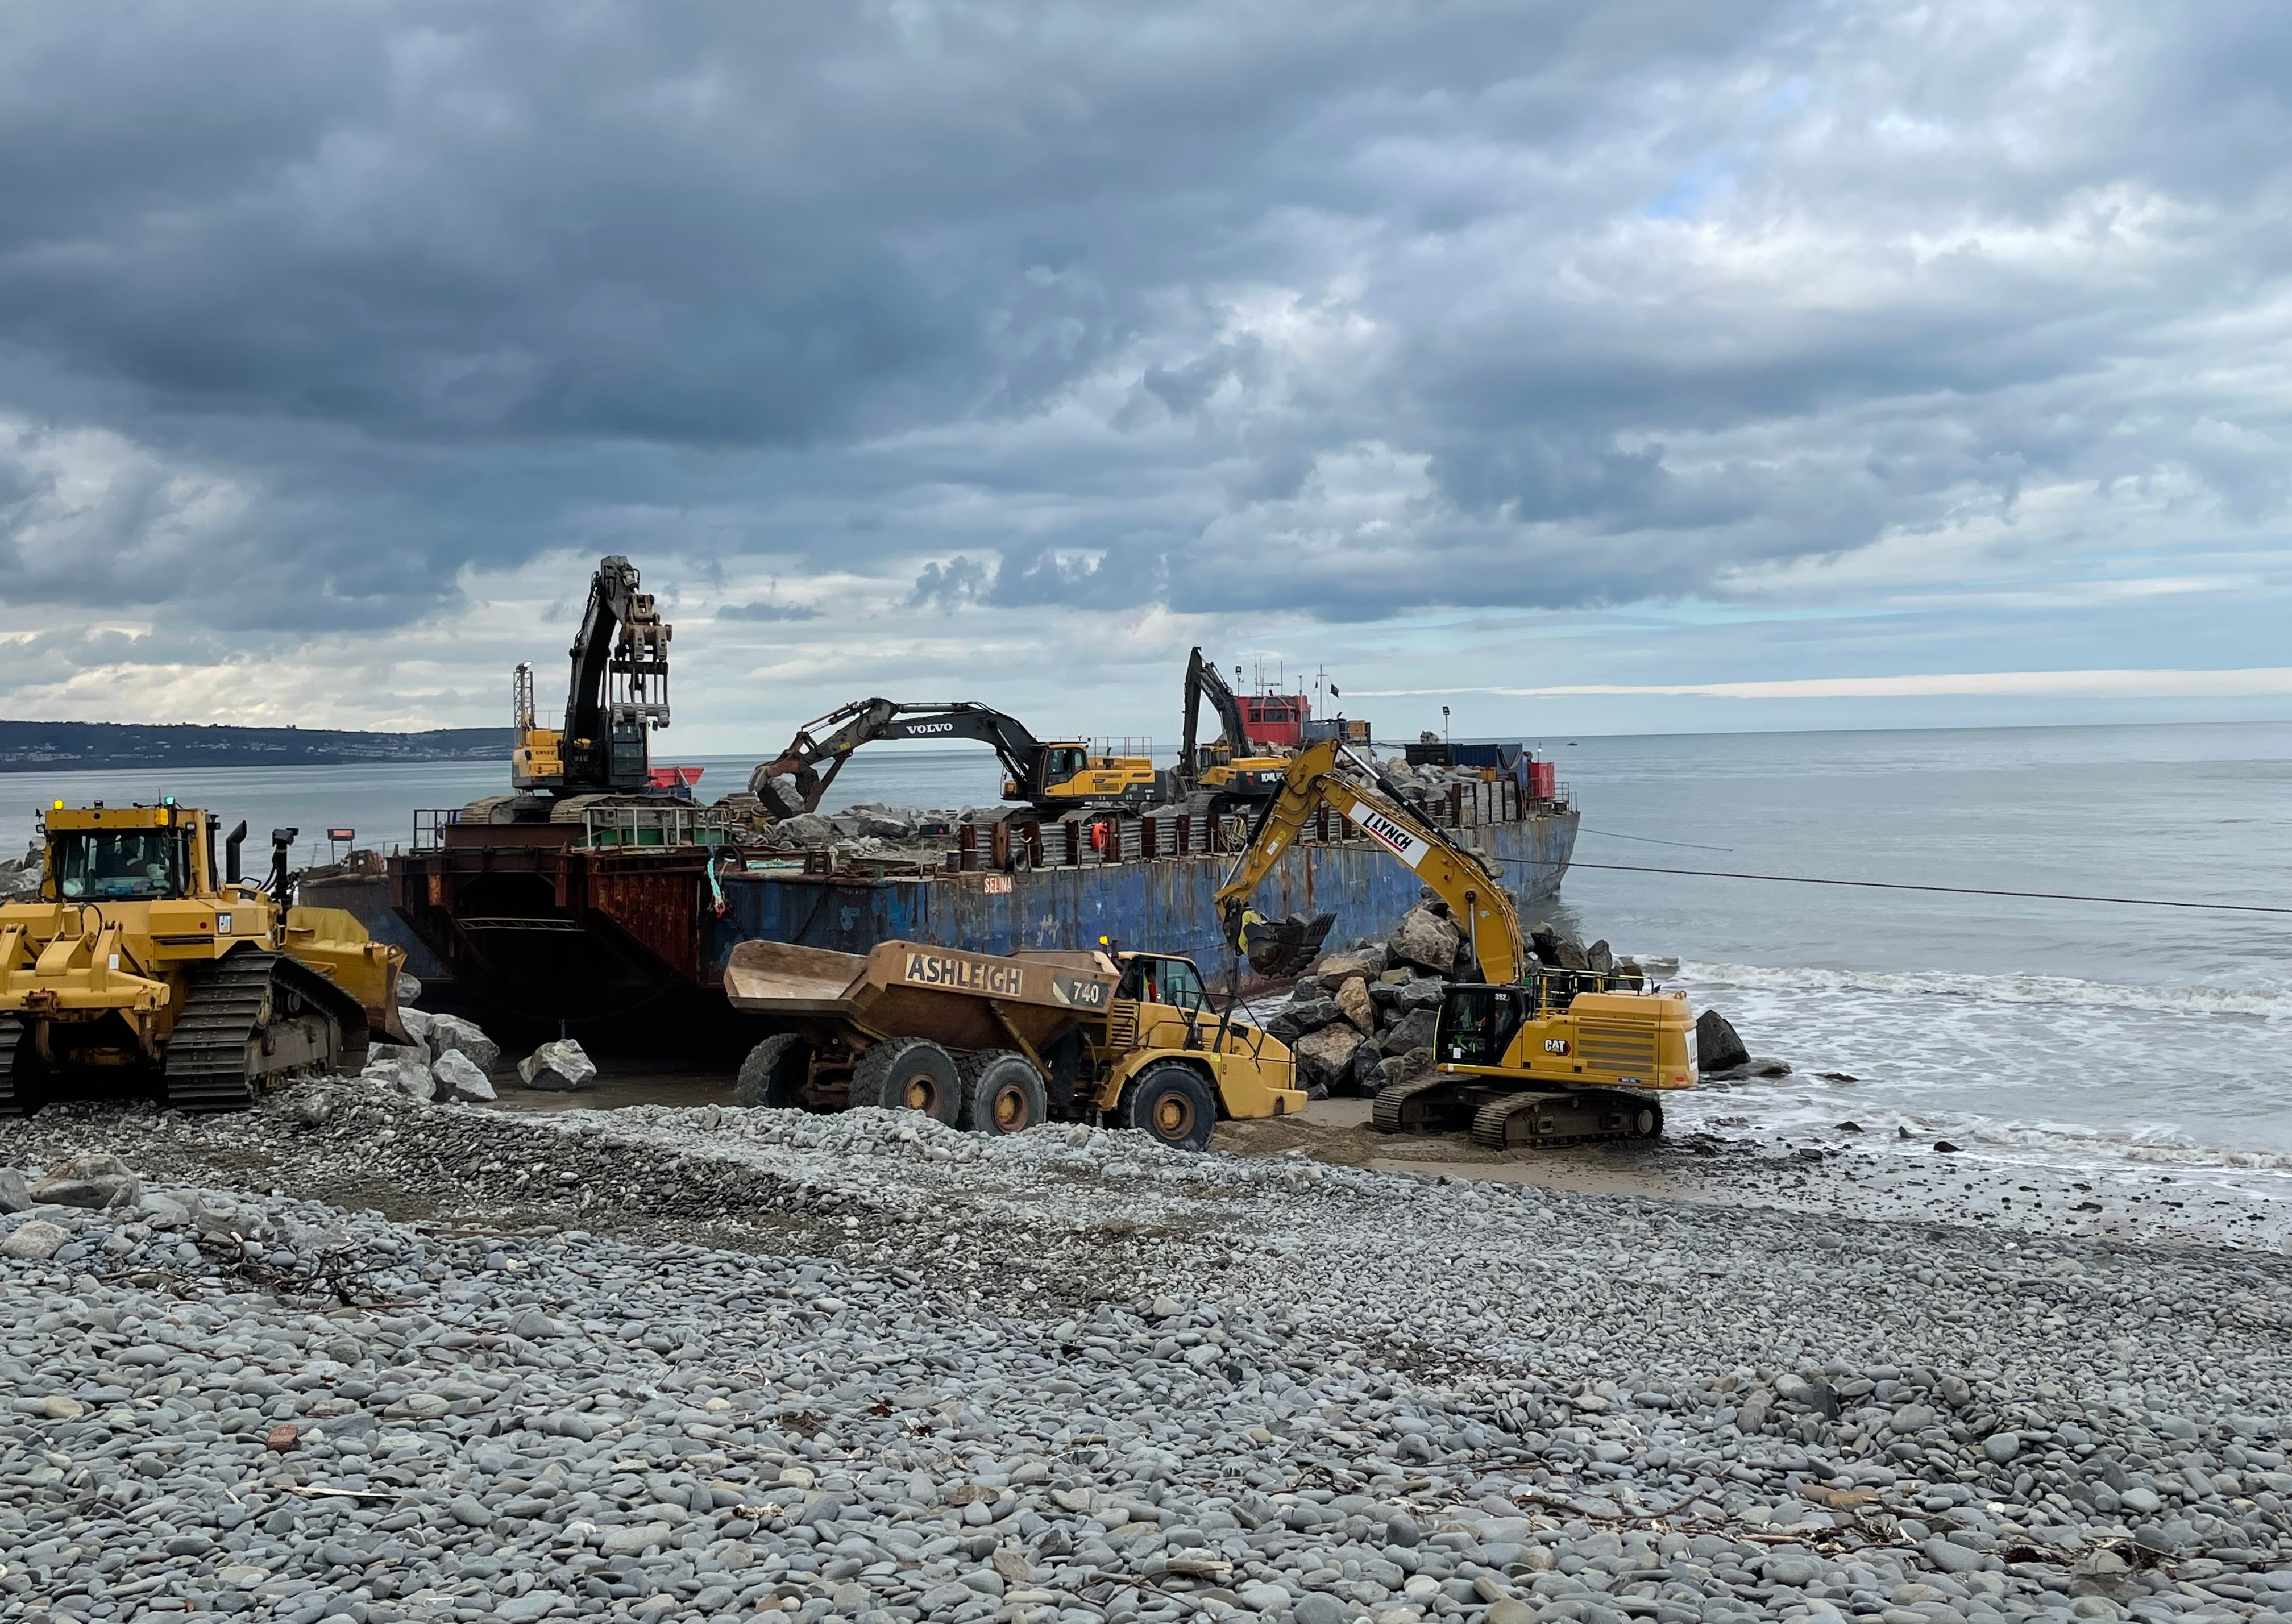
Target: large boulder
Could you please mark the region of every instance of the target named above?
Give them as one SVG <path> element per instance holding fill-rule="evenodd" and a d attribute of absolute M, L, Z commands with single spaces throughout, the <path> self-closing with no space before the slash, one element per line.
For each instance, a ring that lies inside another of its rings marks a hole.
<path fill-rule="evenodd" d="M 1395 1006 L 1403 1014 L 1420 1009 L 1437 1009 L 1443 1000 L 1447 983 L 1438 976 L 1416 980 L 1400 989 Z"/>
<path fill-rule="evenodd" d="M 1752 1057 L 1731 1023 L 1716 1009 L 1707 1009 L 1698 1020 L 1696 1030 L 1699 1071 L 1706 1076 L 1728 1071 L 1747 1064 Z"/>
<path fill-rule="evenodd" d="M 1435 1053 L 1426 1046 L 1388 1055 L 1380 1061 L 1377 1067 L 1378 1086 L 1382 1087 L 1423 1077 L 1432 1070 L 1435 1062 Z"/>
<path fill-rule="evenodd" d="M 1351 976 L 1375 977 L 1390 966 L 1390 956 L 1384 944 L 1370 942 L 1340 953 L 1328 956 L 1313 966 L 1313 974 L 1327 984 L 1334 985 Z"/>
<path fill-rule="evenodd" d="M 781 820 L 776 827 L 777 832 L 788 843 L 803 846 L 822 844 L 835 838 L 839 832 L 831 820 L 815 813 L 802 813 Z"/>
<path fill-rule="evenodd" d="M 1294 1047 L 1301 1038 L 1341 1019 L 1342 1012 L 1335 998 L 1318 998 L 1307 999 L 1293 999 L 1288 1006 L 1268 1019 L 1264 1030 L 1279 1041 Z"/>
<path fill-rule="evenodd" d="M 1391 940 L 1391 956 L 1394 960 L 1416 966 L 1437 974 L 1448 972 L 1456 961 L 1461 935 L 1453 922 L 1432 913 L 1429 908 L 1421 906 L 1408 910 Z"/>
<path fill-rule="evenodd" d="M 1328 1087 L 1344 1078 L 1355 1052 L 1365 1041 L 1363 1035 L 1348 1022 L 1335 1022 L 1303 1037 L 1293 1047 L 1300 1065 L 1313 1079 Z"/>
<path fill-rule="evenodd" d="M 1346 979 L 1338 990 L 1335 1001 L 1344 1018 L 1365 1035 L 1376 1031 L 1376 1009 L 1363 979 L 1356 977 Z"/>
<path fill-rule="evenodd" d="M 1603 938 L 1592 943 L 1586 951 L 1588 966 L 1594 973 L 1607 974 L 1615 969 L 1615 960 L 1610 945 Z"/>
<path fill-rule="evenodd" d="M 101 1151 L 72 1156 L 30 1185 L 28 1192 L 32 1205 L 60 1205 L 90 1208 L 132 1208 L 142 1199 L 141 1178 L 116 1156 Z"/>
<path fill-rule="evenodd" d="M 1379 1046 L 1385 1054 L 1395 1054 L 1421 1047 L 1429 1049 L 1432 1045 L 1437 1017 L 1437 1008 L 1420 1007 L 1411 1011 L 1380 1038 Z"/>
<path fill-rule="evenodd" d="M 859 835 L 894 841 L 912 840 L 916 836 L 917 819 L 910 809 L 881 807 L 873 804 L 848 808 L 848 813 L 855 823 Z"/>
<path fill-rule="evenodd" d="M 379 1058 L 370 1055 L 359 1080 L 372 1086 L 385 1088 L 418 1103 L 430 1103 L 436 1096 L 436 1085 L 430 1061 L 419 1052 L 397 1046 L 377 1046 L 393 1050 L 391 1054 Z"/>
<path fill-rule="evenodd" d="M 400 1020 L 405 1031 L 422 1046 L 425 1059 L 434 1058 L 436 1050 L 431 1038 L 438 1017 L 419 1009 L 401 1007 Z"/>
<path fill-rule="evenodd" d="M 484 1070 L 466 1054 L 458 1050 L 448 1050 L 438 1058 L 432 1070 L 439 1097 L 451 1096 L 470 1101 L 491 1101 L 496 1098 L 496 1092 Z"/>
<path fill-rule="evenodd" d="M 597 1077 L 597 1069 L 576 1039 L 564 1038 L 544 1044 L 518 1066 L 520 1079 L 528 1088 L 545 1091 L 574 1091 L 590 1087 Z"/>
<path fill-rule="evenodd" d="M 1575 971 L 1586 971 L 1591 968 L 1589 960 L 1580 944 L 1549 923 L 1537 925 L 1531 933 L 1530 944 L 1538 959 L 1548 966 Z"/>
<path fill-rule="evenodd" d="M 29 1195 L 28 1184 L 21 1171 L 14 1167 L 0 1165 L 0 1215 L 27 1211 L 33 1204 Z"/>
<path fill-rule="evenodd" d="M 424 993 L 423 983 L 412 974 L 400 971 L 396 977 L 396 995 L 400 1006 L 410 1006 L 417 1002 Z"/>
<path fill-rule="evenodd" d="M 456 1053 L 464 1056 L 482 1073 L 490 1070 L 500 1059 L 499 1046 L 473 1022 L 457 1017 L 443 1014 L 432 1016 L 427 1039 L 437 1059 Z"/>

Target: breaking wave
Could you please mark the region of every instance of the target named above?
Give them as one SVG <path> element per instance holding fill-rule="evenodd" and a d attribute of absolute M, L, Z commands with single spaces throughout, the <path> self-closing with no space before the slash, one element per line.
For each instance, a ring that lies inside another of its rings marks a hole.
<path fill-rule="evenodd" d="M 1681 979 L 1703 990 L 1722 987 L 1780 993 L 1859 993 L 1905 998 L 1949 998 L 2002 1004 L 2098 1007 L 2118 1011 L 2195 1015 L 2231 1014 L 2292 1021 L 2292 990 L 2265 989 L 2233 990 L 2204 987 L 2135 986 L 2048 976 L 1990 976 L 1927 971 L 1889 973 L 1758 966 L 1690 961 L 1681 965 Z"/>

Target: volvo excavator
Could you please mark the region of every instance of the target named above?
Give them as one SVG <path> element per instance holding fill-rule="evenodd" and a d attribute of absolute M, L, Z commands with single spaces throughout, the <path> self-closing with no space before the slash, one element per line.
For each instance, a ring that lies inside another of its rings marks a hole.
<path fill-rule="evenodd" d="M 372 1034 L 410 1044 L 397 1011 L 397 987 L 404 950 L 372 941 L 355 917 L 337 909 L 291 907 L 287 853 L 297 830 L 274 830 L 271 873 L 261 885 L 240 877 L 244 821 L 218 845 L 216 820 L 207 812 L 174 805 L 68 808 L 59 800 L 44 816 L 44 873 L 38 898 L 0 905 L 0 1114 L 13 1114 L 50 1097 L 99 1090 L 157 1088 L 165 1105 L 192 1111 L 244 1107 L 268 1085 L 300 1074 L 360 1068 Z"/>
<path fill-rule="evenodd" d="M 813 812 L 853 750 L 868 742 L 885 739 L 977 741 L 991 746 L 1005 770 L 1003 799 L 1030 804 L 1040 812 L 1059 812 L 1096 806 L 1141 807 L 1155 800 L 1163 784 L 1150 755 L 1093 753 L 1085 740 L 1041 741 L 1014 718 L 976 702 L 904 703 L 873 698 L 851 703 L 800 728 L 781 755 L 754 769 L 748 788 L 769 805 L 792 812 Z M 789 808 L 771 786 L 771 779 L 791 777 L 800 804 Z"/>
<path fill-rule="evenodd" d="M 1185 679 L 1182 736 L 1178 766 L 1185 789 L 1202 812 L 1215 814 L 1243 807 L 1256 808 L 1268 801 L 1279 790 L 1289 752 L 1259 743 L 1250 736 L 1243 706 L 1214 663 L 1205 659 L 1200 647 L 1193 648 Z M 1222 731 L 1216 740 L 1198 744 L 1201 704 L 1206 698 L 1218 716 Z"/>
<path fill-rule="evenodd" d="M 1320 943 L 1263 919 L 1248 905 L 1254 892 L 1322 806 L 1332 807 L 1418 877 L 1445 904 L 1481 967 L 1481 982 L 1449 985 L 1437 1015 L 1432 1072 L 1382 1088 L 1374 1103 L 1374 1127 L 1387 1133 L 1469 1130 L 1474 1143 L 1497 1150 L 1657 1137 L 1663 1127 L 1660 1095 L 1697 1082 L 1694 1025 L 1684 995 L 1649 990 L 1639 975 L 1570 971 L 1537 964 L 1529 951 L 1512 899 L 1498 873 L 1383 789 L 1376 768 L 1336 739 L 1310 744 L 1287 762 L 1280 788 L 1215 897 L 1224 934 L 1262 974 L 1298 970 Z"/>

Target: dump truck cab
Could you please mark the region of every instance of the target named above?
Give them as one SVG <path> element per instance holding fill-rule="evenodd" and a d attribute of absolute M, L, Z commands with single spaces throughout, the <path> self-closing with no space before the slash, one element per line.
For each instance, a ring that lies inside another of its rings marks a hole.
<path fill-rule="evenodd" d="M 39 898 L 0 905 L 0 1111 L 22 1109 L 38 1095 L 79 1093 L 84 1083 L 159 1079 L 166 1103 L 200 1110 L 243 1104 L 269 1079 L 339 1065 L 361 1056 L 374 1031 L 404 1041 L 395 996 L 403 950 L 373 941 L 356 919 L 340 910 L 282 907 L 287 846 L 296 831 L 276 830 L 270 890 L 238 876 L 243 823 L 220 844 L 213 815 L 165 799 L 154 805 L 50 807 L 42 823 L 44 869 Z"/>

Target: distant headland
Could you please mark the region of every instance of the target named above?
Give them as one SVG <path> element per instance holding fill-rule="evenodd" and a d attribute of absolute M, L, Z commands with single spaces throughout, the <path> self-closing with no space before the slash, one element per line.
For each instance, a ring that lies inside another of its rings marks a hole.
<path fill-rule="evenodd" d="M 155 767 L 221 767 L 504 759 L 512 745 L 512 729 L 471 728 L 394 732 L 215 725 L 0 721 L 0 772 Z"/>

